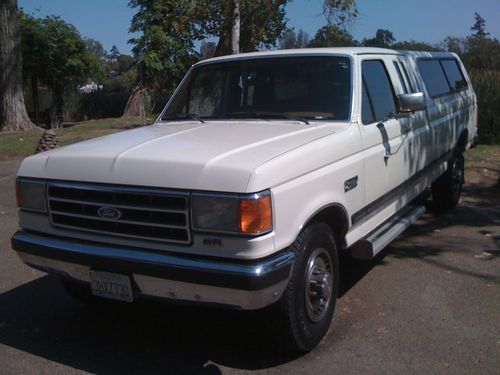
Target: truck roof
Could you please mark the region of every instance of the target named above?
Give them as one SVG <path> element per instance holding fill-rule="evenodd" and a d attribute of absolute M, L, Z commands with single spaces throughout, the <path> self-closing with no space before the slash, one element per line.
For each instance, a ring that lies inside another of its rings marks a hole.
<path fill-rule="evenodd" d="M 379 55 L 407 55 L 433 57 L 454 56 L 452 53 L 446 52 L 420 52 L 395 50 L 383 48 L 367 47 L 327 47 L 323 48 L 313 48 L 291 49 L 281 50 L 263 51 L 221 56 L 203 60 L 195 64 L 196 65 L 215 62 L 266 57 L 295 56 L 307 56 L 331 54 L 334 55 L 349 55 L 347 56 L 374 54 Z"/>

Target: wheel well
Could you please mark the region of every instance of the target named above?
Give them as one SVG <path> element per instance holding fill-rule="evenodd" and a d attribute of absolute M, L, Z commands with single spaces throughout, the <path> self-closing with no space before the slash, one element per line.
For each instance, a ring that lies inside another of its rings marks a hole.
<path fill-rule="evenodd" d="M 345 236 L 347 233 L 349 224 L 347 214 L 345 208 L 339 205 L 333 205 L 323 209 L 310 218 L 304 227 L 317 223 L 322 222 L 328 225 L 332 230 L 335 236 L 336 241 L 338 246 L 342 249 L 346 248 L 346 241 Z"/>
<path fill-rule="evenodd" d="M 464 129 L 460 135 L 459 139 L 457 143 L 456 149 L 460 151 L 461 152 L 465 152 L 466 147 L 468 142 L 468 130 L 466 129 Z"/>

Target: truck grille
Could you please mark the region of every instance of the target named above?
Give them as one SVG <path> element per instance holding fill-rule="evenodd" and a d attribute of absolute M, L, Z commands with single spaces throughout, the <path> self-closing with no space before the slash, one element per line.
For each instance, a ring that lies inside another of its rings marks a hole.
<path fill-rule="evenodd" d="M 161 189 L 124 187 L 109 185 L 51 182 L 48 186 L 48 202 L 50 219 L 54 226 L 76 229 L 92 232 L 174 243 L 189 243 L 191 239 L 189 225 L 189 193 L 171 191 Z"/>

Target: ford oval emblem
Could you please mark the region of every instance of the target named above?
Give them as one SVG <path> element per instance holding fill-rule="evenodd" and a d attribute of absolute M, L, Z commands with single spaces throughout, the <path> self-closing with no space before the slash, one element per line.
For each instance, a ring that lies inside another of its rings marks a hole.
<path fill-rule="evenodd" d="M 122 214 L 122 212 L 116 208 L 108 206 L 103 206 L 105 207 L 100 207 L 97 212 L 97 213 L 99 217 L 113 220 L 117 220 L 121 218 Z"/>

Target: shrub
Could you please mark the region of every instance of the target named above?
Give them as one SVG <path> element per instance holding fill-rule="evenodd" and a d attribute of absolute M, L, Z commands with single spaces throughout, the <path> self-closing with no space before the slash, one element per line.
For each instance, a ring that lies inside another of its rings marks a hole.
<path fill-rule="evenodd" d="M 491 70 L 472 70 L 470 75 L 478 100 L 478 104 L 480 112 L 479 119 L 479 142 L 485 144 L 500 144 L 500 72 Z"/>

